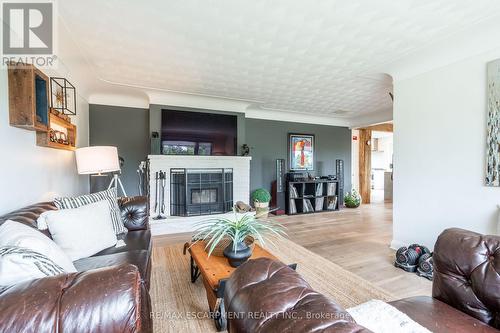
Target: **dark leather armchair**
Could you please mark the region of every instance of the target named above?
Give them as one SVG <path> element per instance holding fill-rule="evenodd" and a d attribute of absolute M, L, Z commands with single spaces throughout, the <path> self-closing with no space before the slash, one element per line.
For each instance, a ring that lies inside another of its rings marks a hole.
<path fill-rule="evenodd" d="M 424 296 L 405 298 L 389 303 L 423 326 L 435 333 L 448 332 L 475 332 L 488 333 L 498 332 L 495 328 L 500 329 L 500 236 L 488 236 L 465 230 L 455 228 L 445 230 L 439 237 L 435 246 L 434 257 L 434 266 L 433 297 Z M 228 324 L 229 332 L 290 332 L 299 333 L 320 331 L 329 332 L 356 332 L 367 330 L 356 324 L 343 309 L 327 298 L 313 291 L 300 276 L 284 264 L 266 259 L 259 259 L 250 261 L 240 266 L 226 283 L 225 296 L 225 304 L 228 315 Z M 303 319 L 305 311 L 311 314 L 320 313 L 329 313 L 328 319 Z M 261 318 L 249 317 L 244 314 L 257 312 L 279 313 L 275 316 Z"/>
<path fill-rule="evenodd" d="M 434 333 L 447 332 L 499 332 L 494 328 L 500 328 L 498 318 L 500 307 L 500 237 L 484 235 L 470 231 L 456 228 L 451 228 L 442 232 L 435 245 L 433 257 L 434 265 L 434 275 L 432 297 L 419 296 L 402 299 L 389 303 Z"/>
<path fill-rule="evenodd" d="M 434 261 L 435 270 L 433 286 L 433 297 L 495 328 L 500 329 L 500 237 L 484 235 L 461 229 L 454 228 L 447 230 L 440 235 L 435 246 Z"/>

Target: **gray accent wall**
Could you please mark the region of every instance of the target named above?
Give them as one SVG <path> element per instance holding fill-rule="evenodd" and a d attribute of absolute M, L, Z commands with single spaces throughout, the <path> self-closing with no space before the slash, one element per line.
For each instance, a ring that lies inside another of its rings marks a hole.
<path fill-rule="evenodd" d="M 310 173 L 318 176 L 335 174 L 335 159 L 344 159 L 344 174 L 345 190 L 351 190 L 351 130 L 346 127 L 329 126 L 257 119 L 246 118 L 246 143 L 250 146 L 252 158 L 250 176 L 251 174 L 250 185 L 251 191 L 261 187 L 270 190 L 271 184 L 275 179 L 275 160 L 281 158 L 285 159 L 288 171 L 288 133 L 315 134 L 315 170 Z"/>
<path fill-rule="evenodd" d="M 238 115 L 238 136 L 237 151 L 239 155 L 241 145 L 246 144 L 250 145 L 252 158 L 250 173 L 251 177 L 250 181 L 251 191 L 261 187 L 271 190 L 271 184 L 275 179 L 275 161 L 279 158 L 285 159 L 288 169 L 288 133 L 315 134 L 315 170 L 311 173 L 318 176 L 331 174 L 335 174 L 335 159 L 343 159 L 345 168 L 344 173 L 345 187 L 346 191 L 351 189 L 351 130 L 345 127 L 330 126 L 247 118 L 241 113 L 174 107 L 178 110 L 220 113 Z M 150 149 L 150 137 L 151 131 L 161 132 L 161 110 L 170 106 L 156 105 L 150 105 L 150 109 L 145 109 L 91 104 L 89 112 L 90 145 L 110 145 L 117 146 L 120 154 L 125 160 L 125 165 L 122 171 L 122 181 L 129 195 L 138 195 L 138 178 L 136 172 L 139 162 L 146 159 Z M 107 179 L 93 179 L 101 187 L 108 183 Z"/>
<path fill-rule="evenodd" d="M 137 172 L 140 161 L 146 160 L 149 150 L 149 109 L 147 109 L 90 104 L 89 109 L 89 141 L 91 146 L 102 145 L 106 145 L 117 146 L 119 155 L 124 158 L 125 163 L 122 169 L 121 179 L 126 191 L 129 196 L 138 195 L 139 193 L 138 186 L 139 182 Z M 94 191 L 99 187 L 108 186 L 102 182 L 107 183 L 109 179 L 101 179 L 94 177 L 92 181 L 99 184 L 90 184 Z"/>

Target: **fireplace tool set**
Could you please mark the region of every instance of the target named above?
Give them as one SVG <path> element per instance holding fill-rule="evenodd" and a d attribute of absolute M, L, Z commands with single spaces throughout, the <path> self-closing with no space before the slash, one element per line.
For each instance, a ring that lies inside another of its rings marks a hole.
<path fill-rule="evenodd" d="M 145 194 L 143 193 L 148 193 L 147 183 L 147 179 L 148 169 L 149 165 L 147 161 L 141 161 L 137 170 L 136 170 L 138 177 L 138 187 L 139 195 L 141 196 Z"/>
<path fill-rule="evenodd" d="M 165 211 L 165 199 L 164 197 L 165 193 L 166 181 L 166 172 L 161 170 L 155 173 L 155 181 L 156 185 L 155 190 L 155 205 L 154 207 L 155 217 L 152 218 L 155 220 L 164 219 L 166 218 Z"/>

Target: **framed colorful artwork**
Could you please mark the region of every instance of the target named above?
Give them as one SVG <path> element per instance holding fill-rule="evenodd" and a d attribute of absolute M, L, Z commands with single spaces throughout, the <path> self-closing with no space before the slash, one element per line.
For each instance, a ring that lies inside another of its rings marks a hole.
<path fill-rule="evenodd" d="M 314 135 L 298 134 L 289 134 L 289 164 L 291 172 L 292 171 L 314 170 Z"/>

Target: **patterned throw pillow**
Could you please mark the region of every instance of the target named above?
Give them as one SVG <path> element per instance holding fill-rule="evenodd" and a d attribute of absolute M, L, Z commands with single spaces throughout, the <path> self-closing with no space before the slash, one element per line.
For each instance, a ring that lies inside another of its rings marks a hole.
<path fill-rule="evenodd" d="M 48 257 L 42 254 L 27 248 L 15 246 L 5 246 L 0 248 L 0 286 L 7 286 L 30 280 L 61 274 L 66 272 L 60 266 L 55 263 Z"/>
<path fill-rule="evenodd" d="M 107 201 L 110 209 L 112 222 L 113 222 L 113 228 L 116 235 L 122 234 L 127 232 L 127 230 L 122 222 L 120 209 L 118 205 L 116 188 L 110 188 L 110 189 L 103 191 L 87 195 L 83 195 L 78 197 L 74 197 L 56 198 L 54 201 L 55 206 L 59 209 L 71 209 L 78 208 L 82 206 L 100 201 L 105 200 Z"/>

